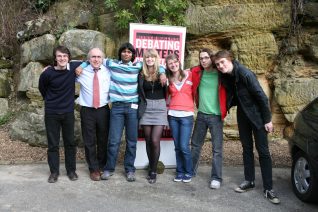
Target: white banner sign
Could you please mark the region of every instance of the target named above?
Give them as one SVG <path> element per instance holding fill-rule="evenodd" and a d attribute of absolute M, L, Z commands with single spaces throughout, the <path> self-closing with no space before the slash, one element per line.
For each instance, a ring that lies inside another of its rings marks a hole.
<path fill-rule="evenodd" d="M 185 45 L 186 29 L 185 27 L 171 26 L 160 25 L 144 24 L 140 24 L 130 23 L 130 32 L 129 41 L 133 44 L 136 49 L 136 57 L 135 61 L 142 61 L 144 51 L 147 49 L 156 49 L 158 52 L 161 59 L 159 64 L 165 65 L 165 57 L 170 54 L 174 53 L 178 56 L 183 66 Z"/>

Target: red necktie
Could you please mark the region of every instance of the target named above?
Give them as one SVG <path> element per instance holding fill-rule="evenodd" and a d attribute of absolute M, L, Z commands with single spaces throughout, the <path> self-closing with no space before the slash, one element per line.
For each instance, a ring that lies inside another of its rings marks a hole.
<path fill-rule="evenodd" d="M 98 107 L 99 109 L 100 103 L 100 98 L 99 85 L 98 74 L 97 76 L 98 69 L 94 69 L 95 74 L 94 72 L 93 87 L 93 107 L 97 109 Z"/>

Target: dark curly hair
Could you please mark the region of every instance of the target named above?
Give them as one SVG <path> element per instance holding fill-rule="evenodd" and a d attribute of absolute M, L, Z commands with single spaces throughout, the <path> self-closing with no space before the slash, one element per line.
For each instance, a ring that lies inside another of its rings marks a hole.
<path fill-rule="evenodd" d="M 118 58 L 119 62 L 121 59 L 121 55 L 122 51 L 126 50 L 124 49 L 129 49 L 132 53 L 131 63 L 132 62 L 135 60 L 136 51 L 134 47 L 131 43 L 127 42 L 127 43 L 122 44 L 118 51 Z"/>

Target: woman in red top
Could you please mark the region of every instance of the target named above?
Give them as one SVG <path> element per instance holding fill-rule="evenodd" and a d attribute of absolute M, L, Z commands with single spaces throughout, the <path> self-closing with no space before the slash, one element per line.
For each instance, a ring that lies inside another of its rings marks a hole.
<path fill-rule="evenodd" d="M 169 82 L 169 93 L 170 101 L 168 111 L 168 119 L 174 141 L 175 147 L 177 168 L 176 166 L 176 176 L 174 179 L 175 182 L 181 182 L 181 181 L 186 183 L 191 182 L 192 174 L 192 161 L 190 148 L 189 144 L 193 126 L 194 104 L 192 89 L 192 73 L 188 71 L 181 70 L 181 64 L 176 54 L 171 54 L 166 57 L 167 74 Z"/>

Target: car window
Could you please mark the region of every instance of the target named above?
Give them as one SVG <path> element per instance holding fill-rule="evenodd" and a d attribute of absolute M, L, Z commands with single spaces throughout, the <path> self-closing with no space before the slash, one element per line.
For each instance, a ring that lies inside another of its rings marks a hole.
<path fill-rule="evenodd" d="M 303 115 L 304 120 L 308 126 L 309 127 L 318 134 L 318 98 L 316 98 L 313 102 L 306 107 L 302 112 L 302 117 Z"/>

